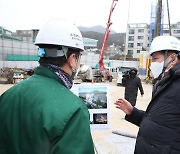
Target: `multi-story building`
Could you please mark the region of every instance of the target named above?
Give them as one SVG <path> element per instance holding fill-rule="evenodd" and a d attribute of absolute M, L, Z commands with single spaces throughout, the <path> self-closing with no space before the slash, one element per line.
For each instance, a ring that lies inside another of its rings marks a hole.
<path fill-rule="evenodd" d="M 171 28 L 171 35 L 177 37 L 180 41 L 180 22 L 179 22 L 175 24 L 171 24 L 170 30 Z M 163 27 L 163 35 L 169 35 L 170 33 L 169 29 L 169 25 L 168 24 L 164 24 Z"/>
<path fill-rule="evenodd" d="M 33 42 L 34 42 L 36 37 L 39 30 L 37 29 L 34 29 L 30 30 L 16 30 L 16 33 L 12 34 L 17 37 L 21 37 L 22 39 L 22 41 Z"/>
<path fill-rule="evenodd" d="M 135 24 L 128 24 L 126 34 L 126 38 L 125 49 L 126 55 L 132 56 L 134 58 L 139 58 L 140 51 L 144 50 L 142 49 L 147 49 L 148 45 L 148 33 L 149 25 L 145 23 L 137 23 Z"/>
<path fill-rule="evenodd" d="M 139 58 L 141 50 L 142 51 L 148 51 L 149 49 L 149 25 L 145 23 L 138 23 L 136 24 L 128 24 L 127 27 L 126 36 L 125 51 L 126 55 L 130 55 L 134 58 Z M 180 41 L 180 22 L 179 22 L 175 24 L 171 24 L 171 35 L 177 37 Z M 163 34 L 161 35 L 170 35 L 169 28 L 168 24 L 164 24 L 163 27 Z"/>

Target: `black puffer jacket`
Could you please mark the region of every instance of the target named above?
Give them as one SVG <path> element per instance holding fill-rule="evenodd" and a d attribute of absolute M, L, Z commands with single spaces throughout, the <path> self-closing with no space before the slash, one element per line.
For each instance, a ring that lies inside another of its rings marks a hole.
<path fill-rule="evenodd" d="M 180 154 L 180 64 L 178 64 L 169 71 L 169 76 L 163 78 L 160 82 L 155 85 L 153 92 L 152 100 L 147 108 L 146 112 L 134 108 L 132 114 L 129 116 L 126 115 L 126 120 L 130 122 L 135 124 L 140 127 L 139 130 L 136 142 L 135 154 Z"/>
<path fill-rule="evenodd" d="M 136 76 L 132 77 L 126 76 L 124 78 L 123 76 L 122 84 L 123 82 L 123 86 L 125 86 L 125 97 L 123 97 L 127 100 L 134 106 L 136 105 L 136 101 L 138 92 L 138 87 L 142 96 L 144 93 L 140 78 Z"/>

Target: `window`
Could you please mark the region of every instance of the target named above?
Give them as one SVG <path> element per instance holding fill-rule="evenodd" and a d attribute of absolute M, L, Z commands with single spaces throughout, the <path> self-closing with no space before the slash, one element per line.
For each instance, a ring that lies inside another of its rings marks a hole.
<path fill-rule="evenodd" d="M 133 50 L 128 50 L 128 55 L 133 55 Z"/>
<path fill-rule="evenodd" d="M 180 30 L 173 30 L 173 33 L 175 33 L 178 34 L 176 33 L 180 34 Z"/>
<path fill-rule="evenodd" d="M 129 40 L 128 38 L 129 41 L 134 41 L 134 36 L 129 36 Z"/>
<path fill-rule="evenodd" d="M 128 47 L 131 48 L 135 47 L 134 46 L 134 44 L 132 43 L 128 43 Z"/>
<path fill-rule="evenodd" d="M 0 33 L 3 33 L 3 29 L 0 25 Z"/>
<path fill-rule="evenodd" d="M 143 43 L 137 43 L 137 46 L 143 46 Z"/>
<path fill-rule="evenodd" d="M 169 30 L 163 30 L 163 33 L 169 33 Z"/>
<path fill-rule="evenodd" d="M 5 34 L 10 35 L 11 35 L 11 32 L 7 31 L 5 31 Z"/>
<path fill-rule="evenodd" d="M 144 33 L 144 29 L 138 29 L 138 33 Z"/>
<path fill-rule="evenodd" d="M 134 29 L 129 29 L 129 34 L 134 34 Z"/>
<path fill-rule="evenodd" d="M 138 39 L 142 40 L 143 38 L 144 40 L 144 36 L 138 36 Z"/>
<path fill-rule="evenodd" d="M 140 50 L 137 50 L 137 53 L 140 53 Z"/>

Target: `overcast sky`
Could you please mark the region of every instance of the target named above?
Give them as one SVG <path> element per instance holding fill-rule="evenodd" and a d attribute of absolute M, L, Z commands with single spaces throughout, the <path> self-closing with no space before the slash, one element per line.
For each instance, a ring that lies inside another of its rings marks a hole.
<path fill-rule="evenodd" d="M 12 31 L 21 30 L 35 29 L 39 29 L 42 25 L 50 19 L 57 17 L 62 18 L 66 18 L 74 22 L 78 26 L 84 26 L 88 27 L 97 25 L 101 25 L 105 27 L 107 22 L 112 2 L 112 0 L 28 0 L 0 0 L 0 25 Z M 152 1 L 158 1 L 156 0 L 130 0 L 130 5 L 129 4 L 129 0 L 119 0 L 115 8 L 111 18 L 112 24 L 111 28 L 117 32 L 125 32 L 127 23 L 150 23 L 151 5 Z M 180 0 L 169 0 L 170 15 L 171 23 L 176 23 L 180 21 Z M 165 15 L 164 17 L 165 23 L 168 23 L 167 13 L 167 9 L 165 6 Z M 129 12 L 129 21 L 128 18 L 128 6 L 130 6 Z M 166 0 L 164 0 L 165 5 L 166 7 Z"/>

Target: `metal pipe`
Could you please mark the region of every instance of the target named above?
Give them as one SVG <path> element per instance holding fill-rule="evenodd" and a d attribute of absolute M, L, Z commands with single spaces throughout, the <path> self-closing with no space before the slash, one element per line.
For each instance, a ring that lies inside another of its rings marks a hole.
<path fill-rule="evenodd" d="M 154 37 L 159 36 L 160 36 L 161 26 L 161 22 L 162 8 L 162 0 L 158 0 L 158 3 L 156 15 L 156 21 L 155 26 Z"/>
<path fill-rule="evenodd" d="M 128 36 L 125 36 L 124 39 L 125 45 L 124 54 L 124 62 L 126 59 L 127 52 L 125 50 L 126 48 L 127 50 L 126 45 L 127 47 L 126 42 L 126 37 Z M 128 28 L 129 23 L 129 19 L 130 5 L 130 0 L 129 0 L 128 7 L 128 12 L 127 25 L 127 30 Z"/>
<path fill-rule="evenodd" d="M 169 29 L 169 33 L 171 37 L 171 34 L 172 36 L 171 31 L 170 18 L 169 9 L 169 5 L 168 0 L 167 1 L 167 7 L 168 19 Z"/>

